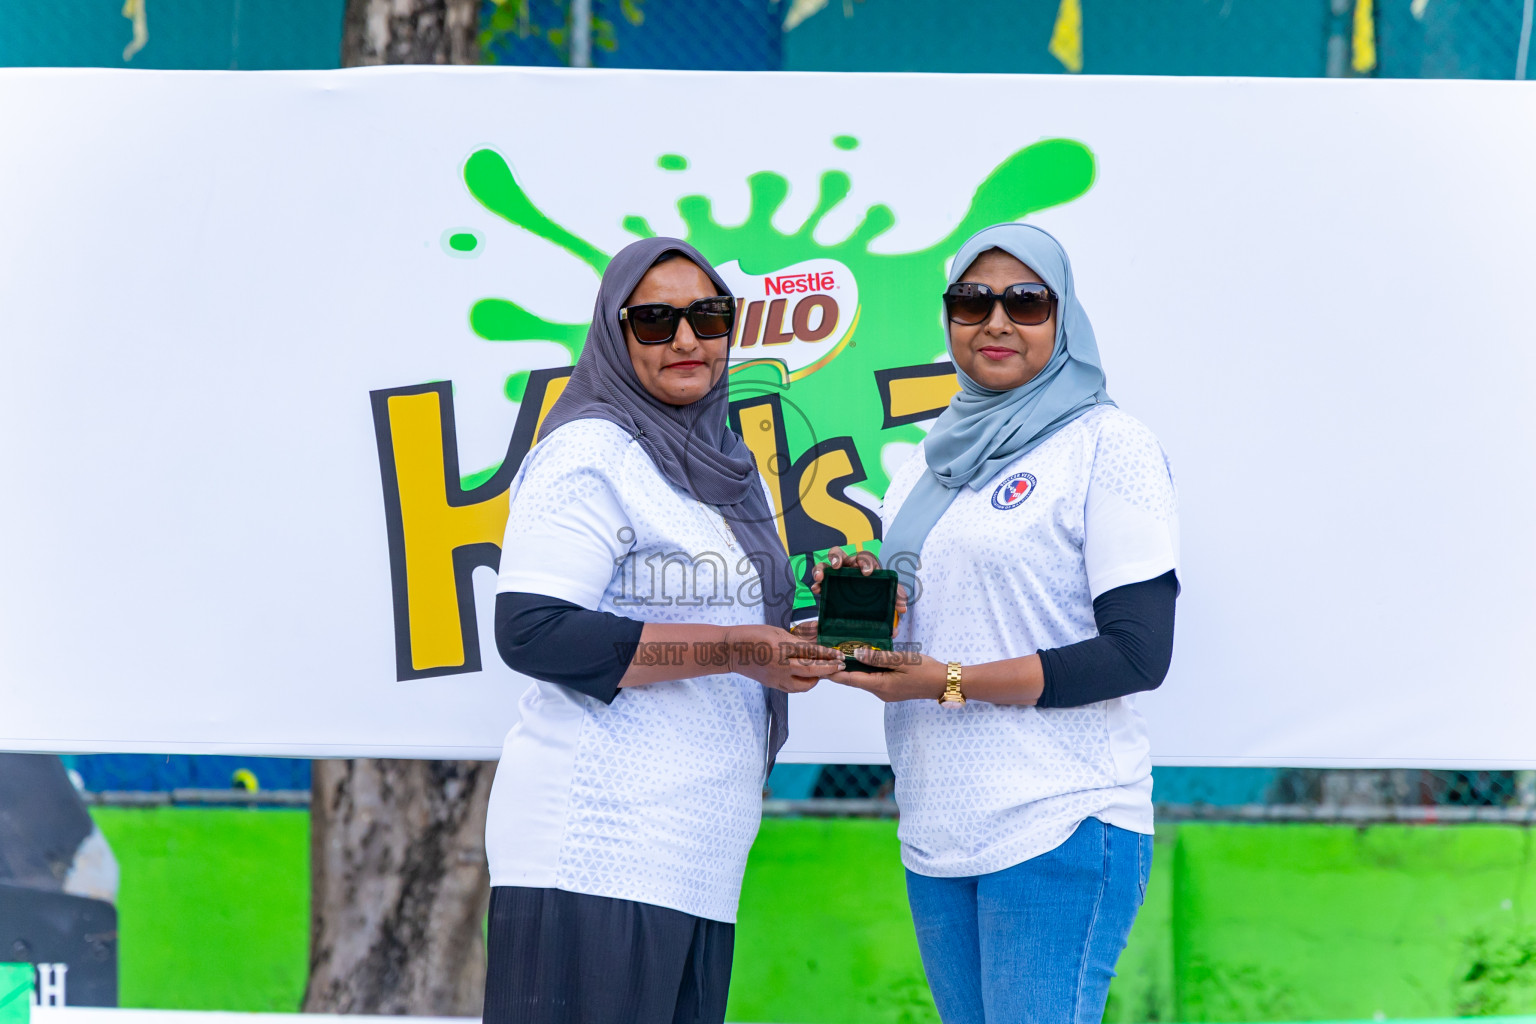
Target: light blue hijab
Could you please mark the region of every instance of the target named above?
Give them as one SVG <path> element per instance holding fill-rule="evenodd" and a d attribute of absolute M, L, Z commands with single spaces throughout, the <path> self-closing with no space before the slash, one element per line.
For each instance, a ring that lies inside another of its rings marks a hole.
<path fill-rule="evenodd" d="M 981 491 L 1018 457 L 1030 451 L 1096 404 L 1114 404 L 1108 397 L 1093 329 L 1076 295 L 1071 267 L 1065 250 L 1050 233 L 1028 224 L 1008 223 L 990 226 L 973 235 L 956 254 L 948 277 L 951 285 L 960 279 L 979 255 L 995 247 L 1011 254 L 1032 269 L 1057 295 L 1055 349 L 1045 367 L 1024 385 L 1004 392 L 983 388 L 956 366 L 961 388 L 923 442 L 928 467 L 907 498 L 882 542 L 882 562 L 899 573 L 914 596 L 914 573 L 926 537 L 964 485 Z"/>

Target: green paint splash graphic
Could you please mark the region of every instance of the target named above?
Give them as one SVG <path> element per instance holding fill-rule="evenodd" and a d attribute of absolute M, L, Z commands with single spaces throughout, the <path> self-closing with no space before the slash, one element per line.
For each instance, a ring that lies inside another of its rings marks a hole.
<path fill-rule="evenodd" d="M 483 247 L 483 237 L 477 232 L 468 228 L 451 228 L 441 233 L 440 244 L 447 255 L 457 258 L 477 258 Z"/>
<path fill-rule="evenodd" d="M 606 267 L 609 257 L 552 220 L 536 207 L 515 179 L 510 167 L 502 156 L 494 150 L 483 149 L 474 153 L 466 162 L 463 173 L 464 181 L 470 192 L 485 208 L 508 221 L 559 246 L 585 262 L 600 274 Z"/>
<path fill-rule="evenodd" d="M 790 181 L 776 172 L 764 171 L 749 175 L 750 211 L 742 224 L 724 225 L 715 218 L 712 199 L 698 194 L 683 196 L 675 205 L 686 227 L 684 238 L 717 265 L 737 260 L 748 275 L 768 274 L 811 258 L 831 258 L 847 266 L 858 283 L 861 311 L 856 337 L 830 365 L 785 387 L 771 368 L 743 368 L 731 376 L 733 390 L 779 393 L 814 419 L 817 437 L 811 437 L 800 416 L 786 416 L 791 451 L 801 452 L 819 439 L 852 435 L 868 478 L 861 486 L 880 495 L 889 483 L 880 457 L 883 446 L 893 441 L 919 442 L 923 432 L 912 424 L 881 431 L 883 408 L 871 374 L 877 369 L 932 362 L 946 352 L 938 312 L 948 261 L 967 237 L 989 224 L 1016 220 L 1079 198 L 1091 188 L 1096 175 L 1095 158 L 1086 144 L 1070 139 L 1047 139 L 1022 148 L 998 164 L 975 189 L 966 213 L 941 240 L 922 250 L 891 254 L 870 252 L 870 243 L 897 224 L 897 214 L 883 203 L 867 207 L 857 227 L 844 239 L 823 245 L 813 237 L 818 225 L 851 194 L 851 178 L 841 170 L 828 170 L 821 176 L 816 206 L 801 225 L 783 233 L 772 222 L 790 193 Z M 463 171 L 467 189 L 488 211 L 569 252 L 600 274 L 610 257 L 545 215 L 528 197 L 501 154 L 485 148 L 470 156 Z M 470 325 L 483 340 L 498 342 L 552 341 L 564 347 L 574 363 L 589 325 L 548 322 L 507 298 L 485 298 L 472 305 Z M 626 231 L 641 238 L 657 234 L 645 216 L 631 213 L 620 222 Z M 508 399 L 520 401 L 527 374 L 514 374 L 505 384 Z M 683 170 L 687 160 L 667 153 L 656 162 L 664 170 Z M 840 135 L 832 141 L 841 151 L 856 149 L 859 139 Z"/>

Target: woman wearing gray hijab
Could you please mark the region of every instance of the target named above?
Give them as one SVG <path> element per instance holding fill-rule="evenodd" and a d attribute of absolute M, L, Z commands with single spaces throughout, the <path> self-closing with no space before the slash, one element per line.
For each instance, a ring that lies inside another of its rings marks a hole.
<path fill-rule="evenodd" d="M 890 671 L 839 673 L 833 680 L 868 690 L 883 699 L 910 902 L 925 969 L 945 1024 L 1100 1021 L 1117 961 L 1145 892 L 1153 847 L 1149 742 L 1134 694 L 1159 686 L 1171 660 L 1178 560 L 1176 500 L 1171 472 L 1156 437 L 1108 399 L 1093 330 L 1078 300 L 1068 256 L 1054 237 L 1033 226 L 1004 223 L 979 232 L 956 254 L 944 298 L 949 347 L 962 388 L 885 492 L 882 558 L 902 575 L 911 605 L 897 638 L 918 645 L 920 656 L 865 651 L 857 656 Z M 874 566 L 874 558 L 835 551 L 828 563 Z"/>
<path fill-rule="evenodd" d="M 738 899 L 747 854 L 759 826 L 763 780 L 787 734 L 787 693 L 803 691 L 841 667 L 840 654 L 787 633 L 795 586 L 766 489 L 743 440 L 729 429 L 726 367 L 735 305 L 723 280 L 696 250 L 675 238 L 636 241 L 618 254 L 604 272 L 585 348 L 513 482 L 498 585 L 496 641 L 506 663 L 535 680 L 520 702 L 521 719 L 507 736 L 490 800 L 486 841 L 492 884 L 485 1018 L 486 1024 L 723 1021 Z"/>

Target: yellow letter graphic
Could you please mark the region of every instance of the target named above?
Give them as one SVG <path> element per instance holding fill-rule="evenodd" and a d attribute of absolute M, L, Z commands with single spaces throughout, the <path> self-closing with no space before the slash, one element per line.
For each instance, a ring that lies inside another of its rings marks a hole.
<path fill-rule="evenodd" d="M 934 418 L 942 412 L 960 388 L 953 364 L 948 361 L 878 370 L 874 374 L 885 412 L 882 429 Z"/>
<path fill-rule="evenodd" d="M 792 557 L 838 545 L 863 545 L 877 536 L 880 524 L 874 514 L 844 495 L 843 487 L 867 479 L 851 437 L 840 437 L 818 442 L 794 460 L 790 456 L 786 430 L 784 401 L 779 394 L 769 393 L 735 400 L 730 405 L 731 423 L 752 451 L 773 497 L 778 531 Z"/>
<path fill-rule="evenodd" d="M 534 373 L 526 391 L 504 462 L 486 481 L 467 491 L 461 484 L 450 384 L 445 382 L 372 392 L 390 550 L 395 626 L 397 675 L 400 680 L 480 670 L 481 662 L 472 585 L 472 572 L 479 566 L 497 567 L 508 510 L 508 487 L 532 441 L 538 425 L 564 385 L 569 368 Z"/>

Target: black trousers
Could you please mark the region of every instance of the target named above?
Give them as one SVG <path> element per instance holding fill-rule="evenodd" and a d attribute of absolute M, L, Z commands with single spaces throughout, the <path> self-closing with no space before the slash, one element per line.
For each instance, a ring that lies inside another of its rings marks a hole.
<path fill-rule="evenodd" d="M 488 961 L 483 1024 L 723 1024 L 734 948 L 734 925 L 700 918 L 670 908 L 552 889 L 495 886 L 490 901 Z"/>

